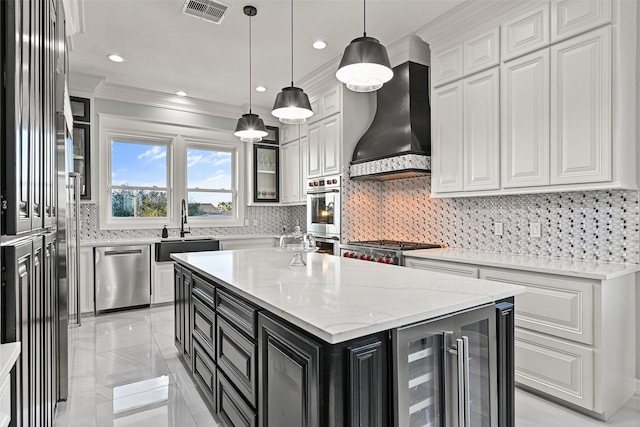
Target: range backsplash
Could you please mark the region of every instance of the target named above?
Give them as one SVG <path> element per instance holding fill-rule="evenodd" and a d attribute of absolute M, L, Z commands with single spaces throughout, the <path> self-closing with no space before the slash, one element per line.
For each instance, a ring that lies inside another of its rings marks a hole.
<path fill-rule="evenodd" d="M 435 243 L 450 247 L 511 253 L 614 262 L 640 263 L 639 246 L 640 240 L 638 202 L 640 194 L 636 191 L 617 190 L 447 199 L 430 199 L 430 176 L 382 182 L 343 180 L 343 241 L 382 238 Z M 541 238 L 529 238 L 529 222 L 541 222 Z M 502 237 L 494 234 L 494 221 L 503 223 L 504 230 Z"/>
<path fill-rule="evenodd" d="M 286 233 L 291 232 L 296 225 L 300 225 L 304 231 L 306 227 L 306 206 L 287 206 L 283 207 L 275 206 L 246 206 L 245 211 L 245 216 L 249 221 L 250 226 L 234 227 L 192 227 L 190 236 L 230 236 L 253 235 L 278 235 L 283 234 L 283 226 L 286 226 Z M 92 241 L 128 240 L 140 238 L 157 238 L 161 236 L 161 229 L 110 230 L 100 230 L 99 225 L 99 206 L 94 203 L 81 203 L 81 240 Z M 178 237 L 179 229 L 169 229 L 171 237 Z M 253 226 L 253 219 L 257 220 L 258 226 Z"/>

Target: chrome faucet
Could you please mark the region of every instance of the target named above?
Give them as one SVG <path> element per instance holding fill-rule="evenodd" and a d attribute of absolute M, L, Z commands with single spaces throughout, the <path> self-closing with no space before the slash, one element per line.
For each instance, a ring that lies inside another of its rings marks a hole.
<path fill-rule="evenodd" d="M 184 226 L 187 222 L 188 211 L 185 199 L 182 199 L 181 204 L 181 224 L 180 237 L 184 237 L 186 233 L 187 234 L 190 234 L 190 227 L 188 232 L 184 230 Z"/>

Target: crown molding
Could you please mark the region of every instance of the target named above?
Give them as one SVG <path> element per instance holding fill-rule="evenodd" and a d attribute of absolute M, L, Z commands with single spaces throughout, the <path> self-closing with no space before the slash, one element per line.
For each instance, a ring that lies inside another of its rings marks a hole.
<path fill-rule="evenodd" d="M 466 39 L 472 34 L 476 34 L 481 29 L 488 29 L 500 25 L 504 20 L 506 16 L 540 5 L 541 0 L 468 0 L 426 24 L 415 32 L 416 35 L 431 46 L 438 45 L 438 50 L 445 49 Z"/>
<path fill-rule="evenodd" d="M 69 87 L 71 91 L 77 91 L 90 93 L 94 93 L 97 87 L 105 81 L 105 77 L 103 76 L 89 74 L 79 73 L 69 73 Z"/>
<path fill-rule="evenodd" d="M 149 106 L 193 113 L 197 113 L 230 118 L 237 118 L 243 113 L 243 109 L 239 106 L 214 102 L 205 100 L 188 97 L 180 97 L 176 95 L 110 83 L 102 78 L 93 90 L 86 90 L 87 86 L 82 89 L 74 85 L 72 79 L 71 90 L 81 90 L 85 92 L 92 92 L 94 97 Z M 83 78 L 88 79 L 86 74 Z M 84 81 L 79 78 L 79 82 Z M 100 76 L 93 76 L 97 78 Z"/>
<path fill-rule="evenodd" d="M 392 68 L 409 61 L 423 65 L 430 66 L 430 52 L 429 45 L 417 36 L 414 34 L 408 34 L 387 46 L 387 51 L 388 51 Z"/>

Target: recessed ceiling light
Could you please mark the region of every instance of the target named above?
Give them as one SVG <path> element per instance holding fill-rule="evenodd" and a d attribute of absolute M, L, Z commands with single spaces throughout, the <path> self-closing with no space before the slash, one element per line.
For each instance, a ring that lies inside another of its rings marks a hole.
<path fill-rule="evenodd" d="M 327 44 L 326 42 L 321 40 L 318 40 L 314 42 L 312 46 L 316 49 L 320 50 L 326 48 Z"/>
<path fill-rule="evenodd" d="M 178 96 L 183 97 L 187 96 L 187 93 L 185 91 L 179 90 L 181 91 L 177 91 L 176 94 Z"/>
<path fill-rule="evenodd" d="M 119 63 L 124 62 L 124 58 L 119 55 L 115 54 L 110 54 L 106 57 L 110 60 L 114 62 Z"/>
<path fill-rule="evenodd" d="M 267 88 L 263 86 L 259 86 L 254 89 L 258 92 L 264 92 L 268 89 Z"/>

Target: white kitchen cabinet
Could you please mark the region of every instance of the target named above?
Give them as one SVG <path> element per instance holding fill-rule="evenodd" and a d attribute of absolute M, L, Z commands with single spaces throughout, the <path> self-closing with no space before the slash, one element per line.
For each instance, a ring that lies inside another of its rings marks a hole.
<path fill-rule="evenodd" d="M 463 108 L 463 88 L 461 82 L 457 82 L 434 90 L 432 114 L 433 118 L 432 127 L 432 166 L 433 170 L 432 179 L 433 191 L 439 193 L 463 191 L 463 118 L 462 114 Z"/>
<path fill-rule="evenodd" d="M 525 286 L 526 292 L 515 297 L 515 376 L 517 385 L 556 399 L 597 418 L 607 419 L 634 395 L 635 387 L 635 285 L 634 274 L 595 275 L 590 272 L 586 277 L 575 276 L 577 272 L 590 270 L 588 261 L 583 268 L 578 260 L 570 269 L 560 263 L 550 268 L 553 273 L 539 271 L 546 263 L 531 256 L 531 261 L 520 259 L 513 261 L 511 257 L 471 251 L 455 251 L 442 254 L 437 252 L 419 251 L 412 257 L 409 251 L 405 256 L 405 266 L 427 270 Z M 456 261 L 442 260 L 442 255 Z M 529 262 L 535 271 L 527 270 Z M 566 270 L 568 275 L 554 273 Z M 499 268 L 506 264 L 510 268 Z"/>
<path fill-rule="evenodd" d="M 462 45 L 456 45 L 456 46 L 439 53 L 433 55 L 433 60 L 432 75 L 434 86 L 438 86 L 458 79 L 463 76 L 463 49 Z"/>
<path fill-rule="evenodd" d="M 463 124 L 464 191 L 491 190 L 499 188 L 499 145 L 500 141 L 499 130 L 499 70 L 497 67 L 488 71 L 463 80 Z"/>
<path fill-rule="evenodd" d="M 299 125 L 292 125 L 282 124 L 280 127 L 280 145 L 299 139 Z"/>
<path fill-rule="evenodd" d="M 503 188 L 549 185 L 549 137 L 550 81 L 549 49 L 544 49 L 539 51 L 506 63 L 502 65 L 501 93 L 502 97 L 501 114 L 501 180 Z"/>
<path fill-rule="evenodd" d="M 629 58 L 635 58 L 635 40 L 637 12 L 635 3 L 622 0 L 589 1 L 575 0 L 566 1 L 555 0 L 547 2 L 526 2 L 508 5 L 493 4 L 488 11 L 477 4 L 467 3 L 448 16 L 419 34 L 430 46 L 433 53 L 432 122 L 432 198 L 524 194 L 564 191 L 586 191 L 637 188 L 635 109 L 637 93 L 629 88 L 635 86 L 635 69 L 626 63 Z M 462 125 L 451 117 L 456 108 L 455 85 L 479 75 L 468 75 L 472 45 L 476 48 L 476 59 L 487 58 L 488 35 L 495 31 L 496 25 L 500 27 L 500 51 L 499 158 L 495 165 L 488 164 L 493 158 L 477 143 L 480 157 L 465 152 L 470 135 L 484 139 L 489 128 L 468 129 L 469 121 L 468 86 L 463 84 Z M 498 187 L 488 184 L 494 177 L 483 176 L 494 166 L 500 173 Z M 454 156 L 459 153 L 460 138 L 457 134 L 461 129 L 464 163 L 461 171 Z M 480 19 L 471 27 L 468 17 L 477 15 Z"/>
<path fill-rule="evenodd" d="M 152 261 L 152 287 L 151 304 L 158 304 L 170 302 L 173 302 L 175 297 L 174 292 L 174 262 L 158 262 Z"/>
<path fill-rule="evenodd" d="M 330 117 L 309 125 L 307 133 L 309 147 L 307 176 L 308 178 L 333 174 L 338 174 L 342 172 L 342 136 L 341 115 L 334 115 Z"/>
<path fill-rule="evenodd" d="M 465 76 L 499 65 L 500 59 L 499 28 L 497 27 L 490 31 L 474 38 L 470 40 L 465 41 L 463 49 L 464 53 L 464 74 Z"/>
<path fill-rule="evenodd" d="M 300 140 L 298 139 L 291 142 L 281 145 L 281 202 L 288 204 L 300 202 L 301 180 L 301 167 Z"/>
<path fill-rule="evenodd" d="M 509 20 L 501 25 L 501 42 L 502 60 L 505 62 L 549 45 L 550 35 L 549 13 L 550 6 L 546 2 L 533 10 L 517 16 Z"/>
<path fill-rule="evenodd" d="M 610 181 L 612 177 L 611 162 L 612 147 L 611 68 L 611 29 L 606 27 L 571 39 L 551 47 L 551 184 L 571 184 Z"/>
<path fill-rule="evenodd" d="M 500 140 L 499 129 L 499 71 L 497 67 L 491 70 L 466 78 L 459 82 L 438 88 L 434 91 L 432 152 L 435 180 L 432 179 L 433 191 L 439 193 L 499 189 L 499 144 Z"/>
<path fill-rule="evenodd" d="M 341 111 L 341 106 L 342 102 L 341 95 L 341 85 L 333 83 L 323 88 L 319 92 L 309 96 L 311 107 L 314 115 L 307 120 L 307 123 L 313 123 L 328 117 Z"/>
<path fill-rule="evenodd" d="M 560 41 L 609 23 L 612 21 L 612 0 L 599 0 L 595 1 L 585 0 L 553 0 L 551 3 L 551 42 L 555 42 Z"/>
<path fill-rule="evenodd" d="M 530 388 L 578 406 L 593 416 L 604 419 L 608 418 L 635 393 L 635 287 L 634 278 L 631 274 L 606 280 L 599 280 L 538 273 L 480 267 L 480 278 L 526 286 L 527 292 L 516 297 L 515 323 L 516 327 L 515 359 L 517 384 Z"/>

